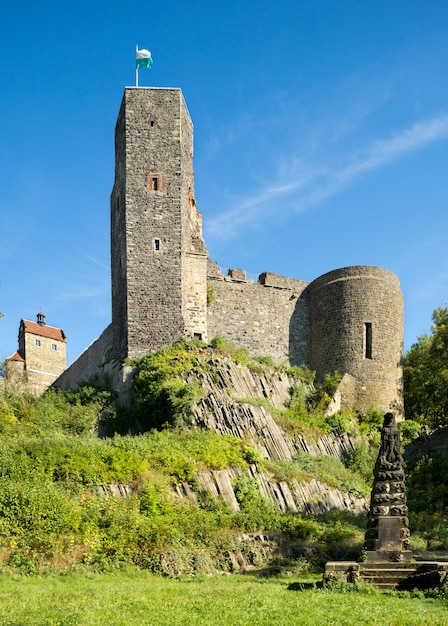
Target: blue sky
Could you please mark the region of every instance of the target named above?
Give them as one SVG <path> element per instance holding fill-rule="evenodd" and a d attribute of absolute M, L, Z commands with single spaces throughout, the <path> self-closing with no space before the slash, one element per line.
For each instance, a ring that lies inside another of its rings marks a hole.
<path fill-rule="evenodd" d="M 20 318 L 33 319 L 41 307 L 49 324 L 62 327 L 68 336 L 68 361 L 73 361 L 110 323 L 109 199 L 114 175 L 114 127 L 124 87 L 135 84 L 135 45 L 152 50 L 154 68 L 140 71 L 141 86 L 181 87 L 195 126 L 195 184 L 198 207 L 204 218 L 204 234 L 210 255 L 222 268 L 241 267 L 253 279 L 267 270 L 309 281 L 332 269 L 356 264 L 379 265 L 398 274 L 405 297 L 405 348 L 430 328 L 432 311 L 448 301 L 448 35 L 448 6 L 444 0 L 379 0 L 374 3 L 361 0 L 205 1 L 126 4 L 115 1 L 23 3 L 4 6 L 0 26 L 2 40 L 0 130 L 0 312 L 0 360 L 15 352 Z"/>

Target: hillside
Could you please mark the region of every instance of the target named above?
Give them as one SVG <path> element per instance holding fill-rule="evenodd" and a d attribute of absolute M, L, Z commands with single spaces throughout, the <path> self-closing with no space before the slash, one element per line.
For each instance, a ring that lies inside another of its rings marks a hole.
<path fill-rule="evenodd" d="M 135 362 L 132 408 L 115 407 L 113 393 L 97 384 L 84 385 L 78 392 L 49 392 L 36 399 L 7 385 L 0 396 L 0 535 L 1 559 L 6 567 L 37 571 L 43 567 L 62 569 L 76 565 L 102 571 L 132 565 L 175 576 L 196 571 L 230 570 L 267 563 L 286 555 L 307 555 L 312 562 L 319 562 L 329 555 L 359 555 L 362 543 L 369 484 L 382 416 L 373 411 L 363 416 L 337 414 L 325 417 L 325 409 L 339 377 L 330 375 L 323 386 L 315 388 L 311 371 L 273 366 L 269 359 L 251 359 L 247 352 L 217 339 L 212 346 L 179 343 Z"/>

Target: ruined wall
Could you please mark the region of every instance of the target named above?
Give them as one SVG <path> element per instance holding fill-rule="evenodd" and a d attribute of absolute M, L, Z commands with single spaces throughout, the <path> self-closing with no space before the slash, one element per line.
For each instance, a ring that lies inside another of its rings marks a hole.
<path fill-rule="evenodd" d="M 108 363 L 111 367 L 113 350 L 112 351 L 113 339 L 112 327 L 110 324 L 103 332 L 80 356 L 77 360 L 62 373 L 54 383 L 53 387 L 64 389 L 72 389 L 77 387 L 80 382 L 87 381 L 96 376 L 102 377 L 105 373 Z"/>
<path fill-rule="evenodd" d="M 245 274 L 239 270 L 230 270 L 230 276 L 221 276 L 215 263 L 210 263 L 207 280 L 213 291 L 213 302 L 208 305 L 208 332 L 209 338 L 219 335 L 247 349 L 254 355 L 270 355 L 277 363 L 289 360 L 294 365 L 308 362 L 307 347 L 307 299 L 306 288 L 308 283 L 268 273 L 260 275 L 258 284 L 245 279 Z"/>
<path fill-rule="evenodd" d="M 403 312 L 403 298 L 398 279 L 392 272 L 378 267 L 364 266 L 356 266 L 335 270 L 324 275 L 312 282 L 309 287 L 309 363 L 311 368 L 316 370 L 318 379 L 335 370 L 352 375 L 356 381 L 356 394 L 355 407 L 364 408 L 373 405 L 386 411 L 395 411 L 399 417 L 403 414 L 402 397 Z"/>

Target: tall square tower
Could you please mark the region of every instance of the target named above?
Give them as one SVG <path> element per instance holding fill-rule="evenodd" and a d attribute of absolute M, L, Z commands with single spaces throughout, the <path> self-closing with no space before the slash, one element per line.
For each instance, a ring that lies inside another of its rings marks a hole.
<path fill-rule="evenodd" d="M 115 134 L 115 179 L 111 200 L 112 321 L 114 351 L 120 359 L 140 357 L 182 337 L 207 340 L 206 277 L 207 251 L 202 236 L 202 218 L 196 207 L 194 192 L 193 153 L 193 126 L 180 89 L 148 88 L 126 88 L 118 117 Z"/>

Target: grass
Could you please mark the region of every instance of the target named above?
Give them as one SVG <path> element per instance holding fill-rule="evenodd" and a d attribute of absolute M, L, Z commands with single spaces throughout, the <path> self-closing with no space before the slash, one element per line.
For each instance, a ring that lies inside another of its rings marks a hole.
<path fill-rule="evenodd" d="M 118 625 L 211 626 L 261 626 L 314 625 L 370 624 L 391 626 L 430 624 L 434 626 L 448 623 L 448 602 L 445 597 L 427 598 L 420 594 L 381 594 L 371 587 L 352 593 L 318 588 L 314 582 L 293 577 L 269 578 L 237 575 L 178 581 L 170 580 L 140 572 L 90 577 L 74 574 L 63 577 L 30 578 L 26 577 L 16 578 L 0 575 L 0 623 L 4 626 L 43 626 L 58 625 L 69 626 Z"/>

